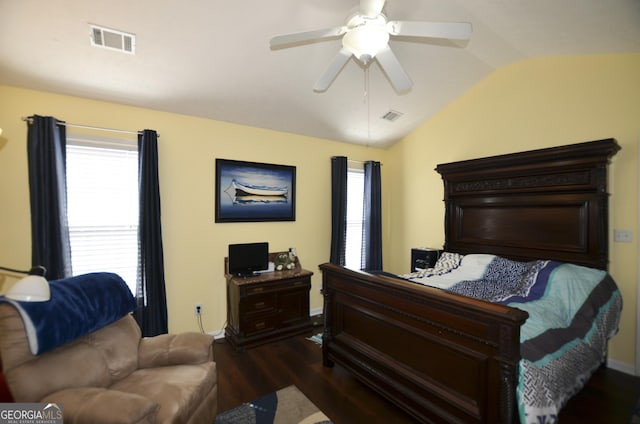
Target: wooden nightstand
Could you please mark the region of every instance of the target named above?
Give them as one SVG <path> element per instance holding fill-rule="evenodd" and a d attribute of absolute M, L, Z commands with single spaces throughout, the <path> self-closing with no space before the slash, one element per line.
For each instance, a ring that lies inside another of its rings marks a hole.
<path fill-rule="evenodd" d="M 228 258 L 225 258 L 225 274 L 227 286 L 227 325 L 225 329 L 226 338 L 235 349 L 239 350 L 270 342 L 309 331 L 312 327 L 309 314 L 309 296 L 312 272 L 302 269 L 296 256 L 295 268 L 291 270 L 268 272 L 253 277 L 240 277 L 228 274 Z M 280 252 L 270 253 L 270 261 Z"/>
<path fill-rule="evenodd" d="M 411 248 L 411 272 L 415 272 L 417 268 L 422 269 L 431 268 L 434 266 L 442 251 L 437 249 L 423 248 Z"/>

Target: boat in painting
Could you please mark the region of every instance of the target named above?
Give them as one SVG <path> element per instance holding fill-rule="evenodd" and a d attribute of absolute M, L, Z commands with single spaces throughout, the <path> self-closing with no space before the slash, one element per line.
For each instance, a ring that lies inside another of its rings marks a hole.
<path fill-rule="evenodd" d="M 252 185 L 239 182 L 233 178 L 229 187 L 225 191 L 233 195 L 233 197 L 254 196 L 279 197 L 287 197 L 288 192 L 288 188 Z"/>

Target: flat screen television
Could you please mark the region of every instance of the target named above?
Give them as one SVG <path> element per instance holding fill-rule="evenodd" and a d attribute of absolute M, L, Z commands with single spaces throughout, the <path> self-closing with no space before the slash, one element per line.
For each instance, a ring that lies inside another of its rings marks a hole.
<path fill-rule="evenodd" d="M 267 242 L 259 242 L 257 243 L 229 244 L 228 252 L 228 270 L 230 274 L 241 276 L 250 276 L 255 275 L 257 271 L 266 270 L 269 266 L 269 246 Z"/>

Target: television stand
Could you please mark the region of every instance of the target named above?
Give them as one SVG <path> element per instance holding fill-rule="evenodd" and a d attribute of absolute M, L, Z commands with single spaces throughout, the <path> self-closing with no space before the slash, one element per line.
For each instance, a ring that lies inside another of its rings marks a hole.
<path fill-rule="evenodd" d="M 309 311 L 309 296 L 312 272 L 301 268 L 298 258 L 296 257 L 294 269 L 288 270 L 267 272 L 245 277 L 229 274 L 228 269 L 228 257 L 224 260 L 227 289 L 227 325 L 225 329 L 225 337 L 236 350 L 241 350 L 306 332 L 312 328 Z M 269 253 L 269 260 L 273 261 L 280 252 Z"/>

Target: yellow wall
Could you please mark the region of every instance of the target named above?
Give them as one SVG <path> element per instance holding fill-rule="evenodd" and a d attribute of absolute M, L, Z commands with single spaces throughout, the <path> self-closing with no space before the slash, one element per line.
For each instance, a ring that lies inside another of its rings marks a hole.
<path fill-rule="evenodd" d="M 614 243 L 610 238 L 610 271 L 623 292 L 624 307 L 620 332 L 610 343 L 610 358 L 632 367 L 635 360 L 637 273 L 638 173 L 638 141 L 640 134 L 640 54 L 566 57 L 530 59 L 497 70 L 389 150 L 389 184 L 383 192 L 392 206 L 390 232 L 393 236 L 385 247 L 392 255 L 385 264 L 390 272 L 407 272 L 410 247 L 421 246 L 441 247 L 444 241 L 443 224 L 444 211 L 442 181 L 434 169 L 437 164 L 461 160 L 614 137 L 623 149 L 613 158 L 610 170 L 610 233 L 614 228 L 632 230 L 634 237 L 633 243 Z"/>
<path fill-rule="evenodd" d="M 166 281 L 170 331 L 198 330 L 192 308 L 195 303 L 202 304 L 204 328 L 208 331 L 217 331 L 223 328 L 226 317 L 226 290 L 222 263 L 229 243 L 260 241 L 268 241 L 272 251 L 296 248 L 303 267 L 315 273 L 312 280 L 311 309 L 321 308 L 321 276 L 317 266 L 329 260 L 330 238 L 330 156 L 344 155 L 357 160 L 382 160 L 386 152 L 382 150 L 169 113 L 4 86 L 0 86 L 0 126 L 4 131 L 0 138 L 0 264 L 14 268 L 28 269 L 31 265 L 30 220 L 26 153 L 26 124 L 20 118 L 34 114 L 49 115 L 71 123 L 110 128 L 136 130 L 147 128 L 155 129 L 159 134 L 159 160 Z M 215 158 L 222 158 L 297 166 L 296 222 L 214 224 L 214 202 Z M 5 276 L 5 290 L 14 281 Z"/>
<path fill-rule="evenodd" d="M 640 130 L 640 54 L 531 59 L 497 70 L 393 147 L 382 150 L 150 110 L 4 86 L 0 86 L 0 126 L 5 130 L 0 139 L 0 264 L 21 268 L 30 267 L 30 225 L 26 157 L 26 124 L 19 118 L 33 114 L 52 115 L 67 122 L 113 128 L 132 129 L 152 128 L 159 132 L 160 176 L 170 331 L 196 330 L 192 304 L 202 303 L 205 330 L 213 332 L 222 328 L 225 320 L 225 285 L 222 266 L 228 243 L 269 240 L 273 251 L 296 247 L 303 266 L 314 271 L 311 308 L 321 308 L 320 277 L 317 265 L 328 260 L 330 241 L 330 156 L 342 155 L 361 160 L 371 159 L 383 161 L 384 264 L 388 271 L 400 273 L 408 272 L 410 247 L 423 246 L 441 247 L 443 243 L 442 183 L 434 168 L 439 163 L 614 137 L 623 148 L 613 159 L 610 176 L 610 228 L 632 229 L 634 243 L 611 243 L 610 270 L 620 287 L 625 301 L 620 334 L 611 342 L 610 357 L 630 366 L 635 362 L 638 192 L 638 140 Z M 293 165 L 297 167 L 297 218 L 296 222 L 217 224 L 213 222 L 214 161 L 215 157 Z"/>

